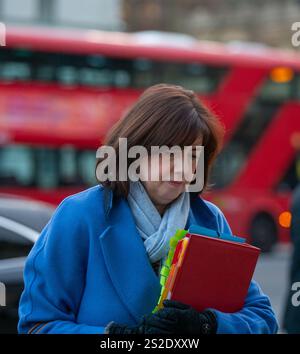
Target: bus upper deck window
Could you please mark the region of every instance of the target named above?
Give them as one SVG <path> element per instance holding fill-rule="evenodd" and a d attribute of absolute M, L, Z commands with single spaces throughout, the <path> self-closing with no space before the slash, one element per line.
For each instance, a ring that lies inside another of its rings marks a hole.
<path fill-rule="evenodd" d="M 2 80 L 9 81 L 26 81 L 30 80 L 31 75 L 31 71 L 30 67 L 27 63 L 11 62 L 7 62 L 3 64 L 2 63 L 1 68 L 0 75 Z"/>
<path fill-rule="evenodd" d="M 295 77 L 294 72 L 290 68 L 284 67 L 276 67 L 271 70 L 268 78 L 263 87 L 261 91 L 260 96 L 263 100 L 273 102 L 280 102 L 289 100 L 293 98 L 295 91 Z"/>
<path fill-rule="evenodd" d="M 70 86 L 77 84 L 78 76 L 76 68 L 74 68 L 70 66 L 64 66 L 57 69 L 57 71 L 56 76 L 57 74 L 57 80 L 60 84 Z"/>

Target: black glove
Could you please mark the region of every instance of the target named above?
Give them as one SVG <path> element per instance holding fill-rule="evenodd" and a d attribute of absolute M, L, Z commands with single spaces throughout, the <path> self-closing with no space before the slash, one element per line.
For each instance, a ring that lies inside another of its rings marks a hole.
<path fill-rule="evenodd" d="M 152 314 L 148 315 L 143 315 L 142 319 L 138 325 L 134 326 L 130 326 L 117 323 L 113 321 L 109 322 L 105 329 L 104 334 L 172 334 L 172 321 L 162 319 L 159 321 L 152 321 L 151 319 L 155 315 Z"/>
<path fill-rule="evenodd" d="M 215 334 L 217 330 L 217 319 L 215 313 L 209 309 L 202 312 L 199 312 L 192 307 L 181 302 L 170 300 L 164 300 L 163 303 L 164 307 L 159 310 L 148 319 L 148 324 L 156 328 L 167 330 L 173 334 L 191 335 L 210 334 Z"/>
<path fill-rule="evenodd" d="M 105 328 L 104 334 L 142 334 L 142 328 L 140 325 L 136 326 L 130 326 L 119 324 L 113 321 L 112 321 L 108 323 L 108 324 Z"/>

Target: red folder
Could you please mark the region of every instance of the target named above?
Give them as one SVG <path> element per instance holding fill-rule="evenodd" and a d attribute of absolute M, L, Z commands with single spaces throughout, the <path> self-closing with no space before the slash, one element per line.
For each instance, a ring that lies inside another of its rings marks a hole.
<path fill-rule="evenodd" d="M 175 277 L 169 290 L 167 298 L 179 301 L 192 306 L 199 311 L 203 311 L 206 308 L 213 308 L 225 312 L 235 312 L 242 309 L 255 268 L 260 251 L 260 249 L 245 243 L 238 243 L 202 235 L 186 233 L 186 235 L 189 239 Z"/>

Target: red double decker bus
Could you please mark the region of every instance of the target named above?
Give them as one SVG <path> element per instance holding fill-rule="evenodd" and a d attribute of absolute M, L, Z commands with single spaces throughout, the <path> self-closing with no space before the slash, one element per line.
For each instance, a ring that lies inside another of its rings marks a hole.
<path fill-rule="evenodd" d="M 95 152 L 106 132 L 147 87 L 160 82 L 178 84 L 195 91 L 223 121 L 227 130 L 224 148 L 215 165 L 212 175 L 213 190 L 205 196 L 222 208 L 235 234 L 243 235 L 264 250 L 269 250 L 278 240 L 288 242 L 288 230 L 290 221 L 289 202 L 292 190 L 299 181 L 300 166 L 296 156 L 300 146 L 300 55 L 267 48 L 239 48 L 234 46 L 190 40 L 183 43 L 149 41 L 149 37 L 144 35 L 93 31 L 57 30 L 42 28 L 7 28 L 7 46 L 0 48 L 0 192 L 26 196 L 56 204 L 66 196 L 96 183 L 94 174 Z"/>

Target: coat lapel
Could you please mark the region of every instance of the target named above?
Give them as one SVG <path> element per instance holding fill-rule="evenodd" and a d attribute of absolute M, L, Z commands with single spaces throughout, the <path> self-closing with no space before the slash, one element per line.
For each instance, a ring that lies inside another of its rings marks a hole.
<path fill-rule="evenodd" d="M 218 230 L 217 218 L 216 217 L 207 205 L 205 201 L 200 197 L 196 194 L 191 194 L 191 206 L 188 221 L 188 226 L 192 225 L 193 224 L 201 225 L 201 226 L 215 230 Z"/>
<path fill-rule="evenodd" d="M 118 198 L 113 208 L 111 208 L 108 219 L 108 225 L 104 232 L 99 237 L 103 253 L 105 263 L 112 282 L 122 302 L 134 318 L 137 323 L 143 315 L 151 313 L 159 299 L 161 288 L 159 278 L 155 273 L 152 267 L 141 237 L 138 233 L 127 200 L 123 198 Z"/>

